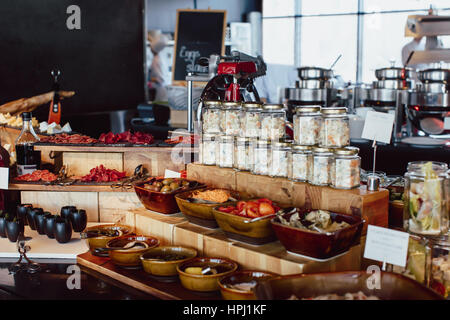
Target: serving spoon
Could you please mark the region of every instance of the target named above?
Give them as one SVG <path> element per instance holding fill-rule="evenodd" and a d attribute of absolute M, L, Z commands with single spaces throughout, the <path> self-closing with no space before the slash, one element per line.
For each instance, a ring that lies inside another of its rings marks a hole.
<path fill-rule="evenodd" d="M 99 253 L 107 251 L 116 250 L 127 250 L 132 248 L 139 244 L 141 247 L 148 248 L 148 244 L 144 242 L 140 241 L 132 241 L 122 246 L 124 247 L 110 247 L 96 248 L 95 251 L 99 252 Z"/>

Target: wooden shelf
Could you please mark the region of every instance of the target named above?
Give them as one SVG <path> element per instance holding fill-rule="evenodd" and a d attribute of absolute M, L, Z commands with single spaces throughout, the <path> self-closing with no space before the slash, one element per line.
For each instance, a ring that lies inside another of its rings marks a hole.
<path fill-rule="evenodd" d="M 109 185 L 72 185 L 68 186 L 48 185 L 38 184 L 16 183 L 9 183 L 9 190 L 30 191 L 47 191 L 70 192 L 130 192 L 134 193 L 134 188 L 129 189 L 117 188 L 113 188 Z"/>
<path fill-rule="evenodd" d="M 174 150 L 181 151 L 179 150 L 184 150 L 187 152 L 198 152 L 198 148 L 192 147 L 176 147 L 178 146 L 170 147 L 146 146 L 123 147 L 117 146 L 83 146 L 75 145 L 77 146 L 63 145 L 35 145 L 34 149 L 43 152 L 52 152 L 50 151 L 59 152 L 90 152 L 121 153 L 128 152 L 132 153 L 151 152 L 171 152 Z"/>

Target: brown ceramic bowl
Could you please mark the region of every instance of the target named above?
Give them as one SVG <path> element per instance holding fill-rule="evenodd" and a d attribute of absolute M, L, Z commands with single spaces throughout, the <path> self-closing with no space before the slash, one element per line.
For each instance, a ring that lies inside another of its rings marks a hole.
<path fill-rule="evenodd" d="M 251 218 L 247 218 L 229 213 L 222 212 L 216 209 L 220 206 L 216 206 L 213 210 L 214 216 L 219 226 L 224 232 L 228 238 L 240 241 L 254 245 L 260 245 L 275 241 L 276 241 L 276 237 L 271 225 L 271 217 L 269 216 L 260 220 L 253 222 Z"/>
<path fill-rule="evenodd" d="M 131 234 L 132 228 L 127 226 L 114 224 L 106 224 L 104 225 L 98 225 L 89 227 L 84 230 L 84 232 L 87 232 L 100 229 L 105 230 L 117 230 L 119 234 L 118 236 L 102 236 L 90 238 L 86 239 L 91 253 L 98 255 L 95 251 L 96 248 L 105 248 L 108 241 L 116 238 L 121 236 Z M 108 251 L 100 255 L 108 256 Z"/>
<path fill-rule="evenodd" d="M 178 213 L 180 210 L 175 199 L 175 195 L 179 193 L 185 192 L 190 190 L 194 190 L 206 186 L 203 184 L 201 184 L 195 181 L 190 181 L 188 180 L 190 184 L 189 187 L 183 187 L 169 193 L 165 193 L 157 191 L 152 191 L 143 187 L 145 183 L 146 184 L 151 183 L 155 181 L 161 181 L 165 179 L 159 179 L 154 178 L 134 185 L 135 191 L 139 199 L 146 209 L 154 211 L 159 213 L 166 214 L 171 214 Z"/>
<path fill-rule="evenodd" d="M 284 300 L 288 299 L 294 295 L 299 299 L 309 299 L 319 295 L 332 294 L 344 295 L 346 293 L 356 293 L 360 291 L 367 295 L 373 295 L 383 300 L 443 300 L 443 297 L 432 290 L 424 286 L 416 281 L 398 274 L 383 272 L 380 273 L 380 289 L 369 289 L 367 285 L 368 279 L 372 274 L 365 271 L 350 271 L 346 272 L 337 272 L 295 275 L 281 277 L 258 283 L 255 292 L 258 299 L 265 300 Z"/>
<path fill-rule="evenodd" d="M 267 280 L 276 277 L 277 275 L 267 272 L 255 271 L 251 271 L 247 270 L 233 273 L 223 278 L 219 281 L 219 285 L 220 289 L 223 299 L 228 300 L 256 300 L 257 298 L 253 290 L 242 290 L 229 287 L 232 285 L 253 282 L 255 283 L 255 287 L 258 282 Z"/>
<path fill-rule="evenodd" d="M 163 246 L 159 247 L 156 247 L 149 250 L 143 254 L 140 257 L 144 271 L 152 275 L 164 277 L 177 276 L 178 274 L 176 267 L 181 264 L 197 256 L 197 251 L 193 249 L 177 246 Z M 175 255 L 184 256 L 184 258 L 176 260 L 167 260 L 161 257 L 169 257 Z"/>
<path fill-rule="evenodd" d="M 177 194 L 175 197 L 176 200 L 181 212 L 183 213 L 190 222 L 204 227 L 213 228 L 218 228 L 218 225 L 215 219 L 212 211 L 215 206 L 222 205 L 227 205 L 232 203 L 232 201 L 227 202 L 223 203 L 200 203 L 192 202 L 189 200 L 194 193 L 210 190 L 220 189 L 218 188 L 205 188 L 203 189 L 193 190 Z M 230 190 L 226 190 L 230 192 L 232 197 L 237 200 L 244 200 L 249 199 L 249 195 L 245 193 Z"/>
<path fill-rule="evenodd" d="M 275 232 L 277 237 L 288 252 L 320 260 L 326 260 L 346 252 L 354 245 L 359 244 L 364 221 L 361 217 L 347 215 L 331 212 L 331 220 L 339 222 L 344 221 L 350 224 L 350 226 L 333 232 L 321 233 L 288 226 L 281 224 L 277 216 L 271 220 L 272 227 Z M 285 219 L 289 219 L 292 213 L 282 215 Z"/>
<path fill-rule="evenodd" d="M 206 292 L 219 291 L 219 280 L 237 270 L 238 266 L 236 262 L 223 258 L 193 258 L 186 262 L 177 266 L 177 270 L 182 286 L 189 290 L 195 291 Z M 186 273 L 185 270 L 190 267 L 201 267 L 199 268 L 209 267 L 217 269 L 218 273 L 211 275 L 203 275 Z"/>
<path fill-rule="evenodd" d="M 126 244 L 133 241 L 139 241 L 144 242 L 149 246 L 145 248 L 138 247 L 127 249 L 115 249 L 109 251 L 109 256 L 111 260 L 114 264 L 122 267 L 133 268 L 141 268 L 141 263 L 140 256 L 144 253 L 150 249 L 158 246 L 160 242 L 158 239 L 150 236 L 132 235 L 134 236 L 124 236 L 116 238 L 107 242 L 106 248 L 117 247 L 122 247 Z"/>

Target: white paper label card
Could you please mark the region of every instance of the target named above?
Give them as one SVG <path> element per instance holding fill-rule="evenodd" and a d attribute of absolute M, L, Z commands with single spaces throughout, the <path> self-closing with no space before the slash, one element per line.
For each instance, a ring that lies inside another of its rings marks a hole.
<path fill-rule="evenodd" d="M 392 133 L 395 116 L 394 114 L 372 111 L 368 111 L 366 116 L 362 134 L 361 138 L 370 140 L 374 140 L 385 143 L 389 144 L 391 140 Z"/>
<path fill-rule="evenodd" d="M 0 167 L 0 189 L 2 189 L 7 190 L 9 185 L 9 168 L 4 167 Z"/>
<path fill-rule="evenodd" d="M 408 248 L 409 238 L 409 233 L 398 231 L 371 225 L 368 226 L 366 241 L 364 254 L 364 258 L 379 261 L 384 263 L 388 263 L 402 267 L 406 266 Z"/>
<path fill-rule="evenodd" d="M 450 130 L 450 117 L 445 117 L 444 120 L 444 130 Z"/>
<path fill-rule="evenodd" d="M 164 178 L 181 178 L 181 173 L 166 169 L 165 171 Z"/>

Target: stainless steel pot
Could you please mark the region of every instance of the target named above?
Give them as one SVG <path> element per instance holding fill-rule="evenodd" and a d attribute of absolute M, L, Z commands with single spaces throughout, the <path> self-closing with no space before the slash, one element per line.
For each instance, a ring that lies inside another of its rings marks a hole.
<path fill-rule="evenodd" d="M 427 69 L 419 72 L 418 75 L 419 80 L 425 83 L 428 82 L 449 82 L 450 80 L 450 69 Z"/>
<path fill-rule="evenodd" d="M 413 69 L 409 68 L 401 68 L 392 67 L 388 68 L 384 68 L 378 69 L 375 72 L 377 79 L 382 80 L 407 79 L 409 79 L 413 77 L 413 73 L 414 73 Z"/>
<path fill-rule="evenodd" d="M 327 81 L 315 79 L 310 79 L 306 80 L 300 80 L 298 84 L 298 88 L 305 89 L 318 89 L 331 88 L 333 87 L 333 83 L 331 81 Z"/>
<path fill-rule="evenodd" d="M 315 79 L 324 80 L 328 80 L 332 78 L 333 76 L 333 71 L 329 69 L 327 69 L 316 67 L 300 67 L 302 68 L 298 68 L 298 74 L 300 79 L 304 80 Z"/>
<path fill-rule="evenodd" d="M 378 89 L 393 89 L 397 90 L 404 89 L 408 89 L 412 88 L 412 82 L 411 80 L 407 80 L 406 79 L 405 84 L 403 80 L 386 79 L 386 80 L 373 81 L 373 88 Z"/>

